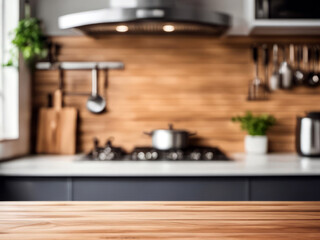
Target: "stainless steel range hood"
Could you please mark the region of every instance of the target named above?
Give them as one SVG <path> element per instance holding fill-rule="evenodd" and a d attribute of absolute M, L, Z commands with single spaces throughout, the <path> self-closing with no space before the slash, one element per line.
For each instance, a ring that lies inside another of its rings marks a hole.
<path fill-rule="evenodd" d="M 59 27 L 62 29 L 77 29 L 89 35 L 98 35 L 110 33 L 169 33 L 202 33 L 220 35 L 229 28 L 231 20 L 228 15 L 211 11 L 203 7 L 189 7 L 184 4 L 178 4 L 171 0 L 111 0 L 110 8 L 96 10 L 70 14 L 59 17 Z"/>

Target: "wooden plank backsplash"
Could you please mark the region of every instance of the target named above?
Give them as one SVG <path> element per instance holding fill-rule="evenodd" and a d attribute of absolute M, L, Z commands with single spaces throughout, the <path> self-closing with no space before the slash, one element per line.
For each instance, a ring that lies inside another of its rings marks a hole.
<path fill-rule="evenodd" d="M 289 91 L 282 91 L 272 94 L 269 101 L 259 102 L 250 102 L 246 101 L 248 81 L 253 78 L 253 66 L 251 58 L 250 46 L 253 42 L 308 43 L 318 43 L 320 38 L 239 38 L 215 38 L 207 36 L 169 36 L 115 35 L 97 39 L 86 37 L 57 37 L 52 40 L 62 45 L 59 61 L 121 61 L 125 63 L 125 70 L 110 70 L 108 79 L 106 73 L 100 70 L 99 77 L 101 94 L 106 97 L 109 111 L 105 114 L 99 115 L 93 115 L 86 110 L 86 96 L 65 96 L 64 101 L 65 105 L 77 107 L 80 112 L 78 139 L 78 151 L 89 151 L 92 147 L 92 137 L 97 137 L 103 142 L 110 137 L 114 137 L 114 144 L 123 146 L 129 151 L 135 146 L 147 146 L 151 144 L 150 138 L 141 132 L 159 128 L 166 128 L 169 123 L 173 123 L 176 128 L 182 128 L 197 132 L 196 141 L 202 144 L 216 145 L 228 152 L 236 152 L 243 151 L 243 138 L 245 133 L 241 131 L 239 125 L 230 122 L 231 117 L 249 110 L 255 113 L 266 113 L 273 114 L 278 120 L 277 125 L 273 127 L 269 133 L 271 151 L 284 152 L 294 151 L 294 141 L 296 116 L 310 110 L 320 110 L 320 89 L 307 89 L 302 87 Z M 47 94 L 54 91 L 58 85 L 58 71 L 36 71 L 34 79 L 33 109 L 46 105 Z M 64 90 L 70 92 L 87 93 L 91 92 L 91 71 L 65 71 L 64 82 Z M 101 86 L 106 79 L 105 88 Z"/>

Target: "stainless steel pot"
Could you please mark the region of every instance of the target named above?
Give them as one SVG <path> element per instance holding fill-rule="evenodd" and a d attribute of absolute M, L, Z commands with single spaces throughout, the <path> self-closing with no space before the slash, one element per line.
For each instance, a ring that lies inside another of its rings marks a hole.
<path fill-rule="evenodd" d="M 320 155 L 320 113 L 318 113 L 312 112 L 314 113 L 310 113 L 305 117 L 298 117 L 297 119 L 296 138 L 296 149 L 298 153 L 302 156 L 313 157 L 319 157 Z"/>
<path fill-rule="evenodd" d="M 189 137 L 194 135 L 197 133 L 191 133 L 185 130 L 181 130 L 173 129 L 173 125 L 169 123 L 169 129 L 160 129 L 154 130 L 151 132 L 146 132 L 144 133 L 152 137 L 152 146 L 157 149 L 161 150 L 182 149 L 188 147 Z"/>

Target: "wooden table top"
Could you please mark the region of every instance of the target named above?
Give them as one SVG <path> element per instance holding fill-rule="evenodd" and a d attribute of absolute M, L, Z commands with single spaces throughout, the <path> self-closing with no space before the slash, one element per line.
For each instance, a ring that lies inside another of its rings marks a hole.
<path fill-rule="evenodd" d="M 145 240 L 162 239 L 169 240 L 177 239 L 184 240 L 195 239 L 208 240 L 217 239 L 221 240 L 284 239 L 296 240 L 301 239 L 320 239 L 320 202 L 0 202 L 0 240 L 64 240 L 141 239 Z"/>

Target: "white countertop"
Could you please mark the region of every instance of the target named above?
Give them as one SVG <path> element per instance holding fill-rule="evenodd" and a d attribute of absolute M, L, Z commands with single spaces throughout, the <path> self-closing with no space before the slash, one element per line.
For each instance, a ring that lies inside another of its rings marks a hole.
<path fill-rule="evenodd" d="M 230 156 L 236 160 L 232 161 L 198 162 L 186 161 L 178 161 L 174 162 L 170 161 L 116 161 L 110 162 L 88 161 L 79 160 L 83 155 L 65 156 L 41 155 L 30 156 L 4 162 L 0 162 L 0 176 L 23 176 L 46 177 L 59 177 L 66 176 L 70 177 L 74 176 L 85 177 L 131 177 L 135 176 L 139 177 L 156 176 L 160 177 L 199 176 L 298 176 L 303 175 L 308 176 L 320 176 L 320 158 L 304 158 L 300 157 L 295 154 L 270 154 L 261 156 L 257 155 L 234 154 Z"/>

